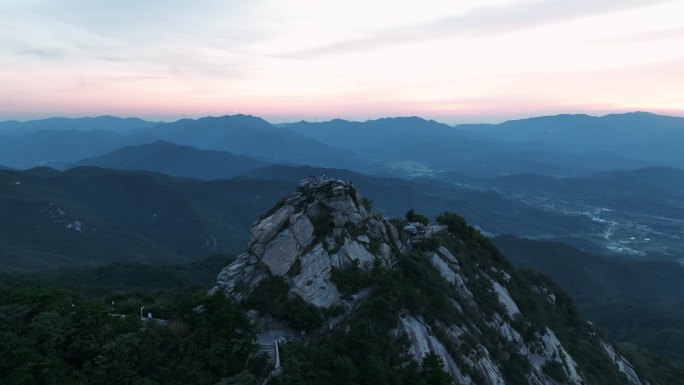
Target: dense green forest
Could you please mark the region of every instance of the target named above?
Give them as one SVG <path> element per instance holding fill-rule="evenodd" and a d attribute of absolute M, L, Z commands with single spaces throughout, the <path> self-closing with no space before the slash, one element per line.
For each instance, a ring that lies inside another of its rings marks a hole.
<path fill-rule="evenodd" d="M 60 288 L 24 284 L 4 285 L 0 290 L 0 378 L 3 384 L 168 384 L 253 384 L 257 378 L 264 378 L 270 369 L 264 357 L 254 355 L 253 332 L 243 310 L 221 295 L 207 296 L 205 289 L 174 289 L 138 291 L 115 291 L 103 296 L 91 297 Z M 422 365 L 410 361 L 404 352 L 406 340 L 393 341 L 387 333 L 396 321 L 392 316 L 398 307 L 405 307 L 438 318 L 454 316 L 444 302 L 448 287 L 432 284 L 439 275 L 417 254 L 402 259 L 398 268 L 392 271 L 374 270 L 367 273 L 353 266 L 338 273 L 337 280 L 348 282 L 343 290 L 349 293 L 371 282 L 379 292 L 341 327 L 313 343 L 293 342 L 284 346 L 282 351 L 285 373 L 275 383 L 284 384 L 445 384 L 451 382 L 437 357 L 426 357 Z M 666 359 L 632 345 L 623 345 L 620 349 L 652 384 L 678 384 L 684 373 L 684 368 Z M 281 316 L 292 325 L 312 330 L 320 326 L 327 315 L 303 303 L 296 301 L 284 305 Z M 153 316 L 171 322 L 140 321 L 139 312 L 142 304 Z M 523 356 L 509 361 L 508 374 L 515 379 L 515 367 L 526 364 Z M 543 279 L 537 273 L 521 273 L 531 279 Z M 575 325 L 567 323 L 563 330 L 571 330 L 582 323 Z M 543 317 L 536 322 L 558 322 Z M 524 306 L 545 306 L 533 301 Z"/>
<path fill-rule="evenodd" d="M 0 288 L 0 383 L 5 384 L 254 384 L 265 379 L 272 369 L 265 356 L 258 354 L 253 327 L 244 312 L 249 308 L 265 311 L 289 326 L 317 337 L 290 342 L 282 346 L 283 374 L 271 381 L 279 385 L 310 384 L 407 384 L 416 385 L 447 384 L 453 381 L 443 369 L 444 363 L 435 354 L 427 354 L 419 364 L 407 354 L 408 340 L 391 336 L 403 311 L 421 315 L 437 334 L 445 332 L 438 325 L 455 320 L 481 330 L 479 336 L 458 346 L 447 346 L 452 356 L 459 357 L 471 347 L 483 344 L 500 365 L 507 384 L 525 384 L 528 361 L 488 325 L 482 323 L 477 312 L 502 312 L 501 305 L 480 272 L 484 270 L 512 272 L 509 290 L 523 314 L 515 324 L 525 339 L 546 326 L 552 327 L 577 362 L 589 384 L 624 384 L 625 379 L 598 348 L 598 340 L 590 337 L 595 329 L 585 321 L 569 299 L 550 279 L 534 271 L 515 270 L 489 240 L 455 214 L 446 213 L 437 218 L 449 231 L 413 244 L 413 251 L 400 256 L 392 270 L 376 265 L 372 270 L 362 270 L 356 265 L 334 270 L 332 278 L 346 297 L 365 287 L 372 287 L 372 295 L 333 330 L 322 334 L 326 321 L 343 313 L 336 307 L 324 310 L 288 296 L 283 281 L 273 278 L 238 306 L 222 294 L 207 296 L 207 289 L 214 283 L 215 273 L 232 259 L 224 254 L 182 265 L 119 264 L 36 279 L 5 280 Z M 684 366 L 632 345 L 622 345 L 619 350 L 634 364 L 639 376 L 653 385 L 677 385 L 684 379 Z M 465 302 L 459 303 L 461 313 L 450 304 L 455 288 L 445 282 L 424 255 L 442 244 L 458 255 L 462 271 L 479 303 L 477 309 Z M 530 288 L 542 285 L 557 294 L 555 305 L 550 304 Z M 563 371 L 548 364 L 544 372 L 563 383 Z M 484 381 L 475 370 L 466 373 L 479 385 Z M 153 320 L 140 320 L 140 307 L 153 315 Z"/>
<path fill-rule="evenodd" d="M 133 295 L 117 296 L 113 306 L 62 289 L 29 287 L 8 287 L 0 289 L 0 378 L 3 384 L 197 384 L 212 384 L 238 376 L 245 377 L 246 360 L 253 351 L 251 326 L 245 315 L 222 295 L 211 296 L 184 291 L 168 292 L 157 297 L 149 306 L 150 311 L 165 318 L 167 322 L 153 320 L 141 321 L 138 308 L 144 298 L 137 298 Z M 252 370 L 258 375 L 266 369 L 263 362 L 256 362 Z"/>
<path fill-rule="evenodd" d="M 222 294 L 207 296 L 204 291 L 174 290 L 144 294 L 133 292 L 113 294 L 96 300 L 62 289 L 30 286 L 14 287 L 6 286 L 0 289 L 0 381 L 3 385 L 26 384 L 133 384 L 138 385 L 171 384 L 254 384 L 259 379 L 263 380 L 272 369 L 264 356 L 256 354 L 253 329 L 241 308 L 232 303 Z M 421 385 L 450 383 L 450 378 L 442 369 L 443 363 L 436 355 L 427 355 L 421 365 L 413 364 L 398 371 L 403 379 L 400 383 Z M 369 364 L 365 372 L 355 376 L 353 380 L 372 384 L 380 373 L 388 374 L 391 368 L 383 365 L 381 352 L 390 342 L 389 335 L 379 340 L 370 340 L 362 347 L 373 347 L 365 355 Z M 292 355 L 304 347 L 297 342 L 284 349 L 288 357 L 288 372 L 299 361 Z M 144 311 L 153 313 L 153 320 L 140 320 L 140 304 L 147 304 Z M 288 374 L 279 383 L 308 383 L 312 382 L 292 382 L 292 375 Z M 342 358 L 339 369 L 343 371 L 348 363 Z M 312 365 L 324 362 L 328 357 L 319 357 Z"/>

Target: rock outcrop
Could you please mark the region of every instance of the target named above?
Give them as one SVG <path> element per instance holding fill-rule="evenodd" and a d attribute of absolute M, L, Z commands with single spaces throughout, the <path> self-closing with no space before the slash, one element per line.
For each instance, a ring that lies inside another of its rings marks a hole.
<path fill-rule="evenodd" d="M 602 346 L 611 359 L 618 368 L 628 379 L 633 385 L 644 385 L 644 384 L 635 372 L 633 367 L 631 363 L 627 359 L 617 352 L 612 346 L 605 342 L 602 342 Z"/>
<path fill-rule="evenodd" d="M 235 261 L 220 272 L 215 290 L 223 290 L 230 296 L 239 301 L 270 276 L 283 278 L 290 286 L 290 294 L 298 296 L 308 303 L 325 308 L 340 302 L 341 297 L 334 283 L 330 281 L 331 269 L 344 267 L 357 262 L 362 269 L 371 269 L 376 262 L 386 267 L 392 264 L 397 254 L 406 250 L 406 242 L 400 238 L 399 231 L 387 220 L 371 214 L 364 205 L 362 198 L 352 184 L 343 181 L 309 178 L 300 185 L 297 191 L 284 198 L 271 212 L 252 226 L 250 241 L 246 252 L 237 257 Z"/>
<path fill-rule="evenodd" d="M 557 295 L 542 283 L 533 284 L 515 277 L 506 263 L 487 264 L 477 260 L 466 263 L 461 258 L 468 255 L 466 242 L 456 234 L 450 234 L 455 241 L 449 249 L 441 243 L 426 242 L 420 248 L 415 245 L 446 230 L 448 226 L 431 226 L 419 223 L 404 224 L 398 229 L 390 220 L 371 213 L 354 186 L 342 181 L 309 178 L 252 226 L 251 238 L 246 251 L 220 272 L 214 291 L 223 291 L 238 302 L 248 297 L 252 291 L 271 277 L 281 277 L 287 284 L 288 295 L 320 308 L 328 308 L 339 303 L 344 313 L 326 321 L 323 332 L 330 332 L 372 295 L 370 286 L 344 299 L 331 277 L 333 271 L 354 264 L 365 271 L 375 267 L 393 269 L 401 255 L 413 250 L 413 257 L 420 255 L 436 273 L 434 280 L 444 279 L 450 296 L 447 302 L 459 316 L 440 320 L 420 314 L 412 314 L 408 309 L 397 309 L 397 326 L 387 333 L 408 342 L 406 354 L 419 362 L 429 352 L 439 356 L 452 379 L 459 384 L 503 385 L 507 383 L 502 357 L 521 356 L 525 363 L 524 382 L 533 385 L 584 385 L 586 380 L 569 347 L 562 342 L 551 327 L 540 325 L 533 327 L 512 289 L 515 280 L 519 286 L 526 282 L 530 292 L 555 311 Z M 586 333 L 606 360 L 625 375 L 625 380 L 635 385 L 643 385 L 629 362 L 591 330 Z M 295 339 L 299 333 L 265 314 L 253 313 L 253 320 L 265 326 L 260 329 L 259 340 L 272 340 L 287 335 Z"/>

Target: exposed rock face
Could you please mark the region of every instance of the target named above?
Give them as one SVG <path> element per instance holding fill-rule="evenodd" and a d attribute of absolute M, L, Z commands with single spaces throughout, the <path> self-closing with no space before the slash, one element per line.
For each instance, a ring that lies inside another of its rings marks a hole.
<path fill-rule="evenodd" d="M 296 259 L 301 248 L 290 229 L 286 229 L 281 232 L 269 243 L 264 248 L 264 250 L 260 257 L 260 261 L 267 266 L 271 275 L 276 276 L 285 276 L 292 266 Z"/>
<path fill-rule="evenodd" d="M 530 365 L 527 381 L 535 385 L 554 385 L 559 383 L 545 373 L 544 367 L 555 362 L 561 367 L 567 380 L 563 384 L 584 385 L 585 381 L 576 362 L 551 329 L 547 327 L 540 333 L 535 333 L 532 340 L 523 338 L 520 332 L 515 329 L 512 324 L 521 313 L 520 309 L 506 287 L 512 278 L 505 271 L 492 268 L 489 272 L 480 272 L 491 284 L 491 290 L 497 299 L 503 310 L 488 316 L 483 313 L 479 314 L 483 322 L 516 347 L 519 353 L 527 358 Z M 461 357 L 454 356 L 444 349 L 445 344 L 462 341 L 462 335 L 469 333 L 477 335 L 482 332 L 473 325 L 456 324 L 439 326 L 450 341 L 443 341 L 436 337 L 436 333 L 417 316 L 403 312 L 398 329 L 394 333 L 405 334 L 411 342 L 410 352 L 417 361 L 427 349 L 440 356 L 444 362 L 444 369 L 448 371 L 457 384 L 475 384 L 474 380 L 464 373 L 474 369 L 482 375 L 488 385 L 505 385 L 506 383 L 497 363 L 484 345 L 480 344 Z M 458 259 L 446 247 L 440 246 L 436 251 L 426 252 L 426 257 L 442 278 L 453 285 L 462 300 L 477 308 L 477 299 L 469 288 L 469 282 L 462 273 Z M 609 344 L 602 342 L 603 349 L 619 370 L 635 385 L 643 384 L 634 371 L 630 363 L 616 352 Z M 555 303 L 555 296 L 547 287 L 533 287 L 534 291 L 544 294 L 551 303 Z M 461 306 L 454 300 L 453 306 L 462 313 Z M 500 280 L 492 277 L 497 276 Z"/>
<path fill-rule="evenodd" d="M 300 258 L 301 267 L 301 271 L 292 282 L 291 292 L 299 296 L 307 302 L 317 306 L 327 308 L 339 300 L 340 296 L 335 285 L 328 280 L 331 272 L 331 259 L 320 243 L 315 246 L 313 250 Z"/>
<path fill-rule="evenodd" d="M 371 287 L 363 289 L 345 301 L 330 277 L 334 269 L 356 264 L 363 270 L 377 265 L 389 269 L 395 267 L 399 255 L 409 250 L 413 243 L 447 229 L 443 226 L 429 226 L 419 223 L 410 223 L 398 230 L 391 222 L 373 215 L 363 206 L 361 198 L 354 187 L 341 181 L 310 179 L 301 184 L 297 191 L 286 197 L 266 217 L 254 223 L 248 249 L 218 275 L 216 290 L 222 290 L 239 302 L 270 277 L 280 277 L 288 284 L 289 295 L 298 297 L 310 304 L 324 308 L 337 304 L 345 304 L 346 313 L 328 321 L 325 327 L 334 328 L 340 320 L 354 312 L 374 291 Z M 423 314 L 412 314 L 406 309 L 398 311 L 396 328 L 390 333 L 408 341 L 407 353 L 419 363 L 427 353 L 435 353 L 442 359 L 445 369 L 457 384 L 507 385 L 501 361 L 505 355 L 523 355 L 528 363 L 523 380 L 532 385 L 584 385 L 586 381 L 576 361 L 550 327 L 526 328 L 523 314 L 515 299 L 512 283 L 514 279 L 503 267 L 486 267 L 461 258 L 465 256 L 455 245 L 450 249 L 442 245 L 420 252 L 443 280 L 450 285 L 448 302 L 460 316 L 437 321 Z M 629 362 L 604 341 L 599 348 L 633 385 L 643 385 Z M 253 317 L 262 325 L 259 340 L 289 335 L 296 339 L 297 333 L 265 315 Z M 552 290 L 540 284 L 530 289 L 542 296 L 543 301 L 555 306 L 556 298 Z M 496 335 L 496 344 L 483 342 L 484 335 Z M 556 378 L 549 376 L 549 367 L 553 368 Z M 506 354 L 500 353 L 505 345 Z M 565 378 L 559 383 L 558 376 Z"/>
<path fill-rule="evenodd" d="M 365 246 L 356 241 L 350 240 L 345 240 L 344 244 L 339 249 L 337 255 L 343 265 L 349 263 L 353 260 L 358 260 L 362 268 L 370 268 L 375 260 L 375 256 L 367 250 Z"/>
<path fill-rule="evenodd" d="M 606 352 L 616 365 L 621 372 L 626 375 L 628 379 L 632 384 L 637 385 L 643 385 L 643 382 L 639 378 L 633 368 L 631 363 L 624 358 L 623 356 L 616 352 L 614 348 L 605 342 L 601 342 L 602 346 Z"/>
<path fill-rule="evenodd" d="M 309 219 L 304 213 L 298 213 L 294 214 L 290 217 L 290 223 L 294 223 L 293 224 L 290 229 L 297 242 L 303 247 L 307 247 L 314 239 L 314 229 L 313 225 Z"/>
<path fill-rule="evenodd" d="M 438 355 L 443 361 L 446 369 L 457 383 L 462 383 L 466 384 L 471 382 L 470 377 L 463 374 L 458 366 L 441 341 L 435 337 L 430 327 L 419 318 L 414 317 L 407 312 L 403 312 L 400 317 L 399 328 L 394 332 L 398 335 L 404 334 L 409 338 L 410 344 L 409 352 L 415 360 L 419 361 L 428 353 L 432 352 Z"/>
<path fill-rule="evenodd" d="M 497 297 L 504 311 L 500 313 L 495 313 L 488 318 L 484 313 L 479 315 L 487 325 L 517 347 L 518 352 L 528 358 L 530 365 L 530 371 L 527 378 L 530 384 L 541 385 L 552 385 L 557 383 L 544 372 L 544 366 L 552 362 L 560 363 L 569 384 L 580 385 L 585 383 L 574 360 L 550 328 L 546 328 L 542 334 L 536 333 L 533 341 L 526 341 L 510 323 L 521 313 L 505 286 L 506 282 L 511 279 L 509 274 L 501 274 L 505 281 L 499 282 L 490 277 L 491 290 Z M 485 379 L 487 385 L 505 385 L 506 383 L 499 367 L 484 345 L 479 344 L 468 353 L 460 357 L 462 363 L 469 367 L 459 366 L 452 355 L 444 349 L 445 343 L 436 338 L 434 332 L 418 318 L 411 315 L 403 314 L 397 334 L 405 333 L 411 342 L 410 352 L 417 360 L 427 347 L 440 356 L 445 363 L 444 367 L 458 384 L 474 384 L 473 379 L 463 374 L 468 369 L 476 369 Z M 441 247 L 436 251 L 427 253 L 430 262 L 445 280 L 454 285 L 462 299 L 477 307 L 475 297 L 469 289 L 467 280 L 462 276 L 457 258 L 447 248 Z M 455 324 L 451 325 L 441 325 L 441 329 L 446 330 L 451 342 L 460 341 L 460 337 L 469 326 Z M 482 331 L 472 330 L 468 332 L 477 334 Z M 460 310 L 460 306 L 454 303 L 455 307 Z M 619 367 L 619 359 L 614 359 Z"/>
<path fill-rule="evenodd" d="M 286 205 L 279 209 L 273 214 L 257 223 L 252 229 L 252 234 L 249 247 L 255 254 L 260 254 L 263 252 L 263 248 L 278 232 L 283 226 L 288 219 L 290 215 L 294 211 L 294 207 Z"/>
<path fill-rule="evenodd" d="M 517 315 L 521 313 L 520 312 L 516 304 L 510 296 L 507 289 L 497 282 L 492 279 L 492 286 L 498 297 L 500 303 L 505 307 L 509 317 L 512 319 Z"/>
<path fill-rule="evenodd" d="M 442 277 L 448 282 L 454 284 L 460 295 L 471 304 L 475 304 L 473 294 L 469 291 L 464 278 L 458 273 L 459 265 L 457 260 L 448 249 L 442 246 L 437 251 L 429 254 L 430 260 L 432 264 L 439 272 Z"/>
<path fill-rule="evenodd" d="M 389 222 L 373 215 L 363 206 L 361 197 L 353 186 L 345 182 L 333 180 L 309 179 L 301 184 L 297 191 L 286 197 L 270 214 L 253 225 L 248 250 L 220 272 L 215 290 L 222 290 L 240 302 L 253 289 L 270 276 L 281 277 L 290 285 L 290 294 L 301 297 L 304 301 L 320 307 L 328 307 L 340 301 L 340 295 L 335 284 L 330 281 L 331 269 L 343 267 L 356 262 L 363 269 L 370 269 L 376 262 L 386 266 L 392 264 L 397 254 L 406 250 L 406 242 L 402 240 L 396 228 Z"/>
<path fill-rule="evenodd" d="M 536 371 L 540 379 L 540 383 L 544 384 L 549 382 L 543 382 L 543 366 L 548 363 L 554 361 L 561 364 L 568 378 L 572 384 L 580 385 L 585 384 L 577 369 L 577 365 L 565 348 L 558 339 L 553 331 L 547 328 L 542 335 L 537 334 L 538 341 L 535 345 L 535 349 L 531 349 L 531 346 L 525 346 L 529 360 L 532 366 Z"/>

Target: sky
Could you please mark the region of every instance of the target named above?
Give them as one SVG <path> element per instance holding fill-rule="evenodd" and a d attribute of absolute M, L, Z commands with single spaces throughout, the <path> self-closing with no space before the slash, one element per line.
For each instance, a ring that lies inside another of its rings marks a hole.
<path fill-rule="evenodd" d="M 1 0 L 0 5 L 0 119 L 24 120 L 52 116 L 134 116 L 158 120 L 241 113 L 261 116 L 272 122 L 342 118 L 358 120 L 388 116 L 415 115 L 450 123 L 493 122 L 529 116 L 569 113 L 602 114 L 637 110 L 684 116 L 684 0 L 343 0 L 114 0 Z"/>

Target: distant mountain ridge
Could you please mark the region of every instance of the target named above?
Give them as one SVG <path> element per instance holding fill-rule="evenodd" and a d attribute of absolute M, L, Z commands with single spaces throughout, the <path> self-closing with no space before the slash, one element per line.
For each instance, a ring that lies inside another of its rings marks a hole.
<path fill-rule="evenodd" d="M 0 271 L 13 272 L 25 272 L 81 266 L 95 266 L 115 262 L 143 262 L 182 263 L 203 258 L 211 254 L 237 252 L 247 236 L 247 229 L 263 210 L 273 204 L 290 186 L 287 182 L 241 179 L 213 181 L 201 181 L 176 178 L 159 174 L 110 170 L 91 167 L 79 167 L 63 172 L 46 168 L 23 171 L 0 171 Z"/>
<path fill-rule="evenodd" d="M 112 131 L 100 130 L 90 130 L 84 131 L 72 129 L 66 130 L 52 130 L 45 130 L 33 131 L 19 135 L 0 135 L 0 163 L 13 168 L 22 169 L 41 166 L 59 167 L 87 158 L 96 156 L 116 149 L 125 146 L 140 144 L 153 141 L 154 137 L 142 133 L 130 134 L 130 135 Z"/>
<path fill-rule="evenodd" d="M 17 168 L 27 168 L 42 165 L 61 165 L 104 154 L 123 146 L 144 144 L 161 140 L 208 150 L 228 151 L 235 154 L 267 159 L 275 162 L 344 168 L 373 173 L 408 177 L 442 175 L 446 172 L 493 176 L 520 173 L 534 173 L 569 176 L 610 170 L 658 166 L 684 167 L 684 118 L 664 116 L 641 112 L 594 117 L 587 115 L 559 115 L 508 121 L 500 124 L 469 124 L 452 126 L 418 117 L 386 118 L 357 122 L 338 119 L 326 122 L 304 122 L 273 124 L 255 116 L 243 115 L 183 119 L 170 123 L 157 123 L 140 120 L 108 117 L 74 119 L 58 118 L 24 122 L 0 122 L 0 164 Z"/>
<path fill-rule="evenodd" d="M 440 178 L 451 173 L 463 175 L 493 177 L 503 175 L 526 173 L 560 176 L 572 176 L 618 169 L 624 170 L 653 166 L 684 167 L 684 118 L 657 115 L 648 113 L 629 113 L 595 117 L 587 115 L 556 115 L 509 121 L 498 124 L 468 124 L 452 126 L 418 117 L 385 118 L 358 122 L 337 119 L 325 122 L 304 122 L 272 124 L 261 118 L 249 115 L 232 115 L 156 123 L 139 120 L 108 117 L 73 119 L 58 118 L 26 122 L 0 122 L 0 164 L 15 168 L 64 165 L 105 154 L 121 147 L 151 143 L 160 140 L 205 150 L 224 151 L 280 163 L 342 168 L 370 173 L 403 177 L 430 176 Z"/>
<path fill-rule="evenodd" d="M 79 166 L 92 166 L 120 170 L 128 170 L 132 171 L 141 170 L 161 173 L 169 175 L 203 179 L 226 179 L 238 175 L 255 168 L 266 166 L 268 162 L 246 156 L 236 155 L 228 152 L 211 150 L 201 150 L 190 146 L 180 145 L 163 141 L 135 146 L 122 147 L 112 152 L 92 158 L 82 160 L 68 167 Z"/>
<path fill-rule="evenodd" d="M 150 172 L 120 171 L 84 166 L 61 172 L 46 167 L 22 171 L 0 171 L 0 256 L 0 267 L 30 270 L 77 264 L 96 264 L 136 260 L 149 261 L 181 262 L 204 256 L 213 251 L 234 252 L 246 235 L 248 227 L 265 207 L 309 175 L 325 175 L 350 182 L 366 190 L 370 198 L 377 201 L 376 210 L 381 210 L 387 215 L 402 216 L 410 207 L 432 216 L 444 209 L 457 211 L 489 231 L 497 233 L 515 232 L 522 236 L 540 236 L 548 234 L 564 234 L 578 229 L 597 232 L 592 221 L 565 217 L 534 208 L 494 193 L 456 187 L 437 181 L 411 181 L 362 175 L 347 170 L 272 165 L 245 171 L 244 176 L 226 180 L 203 181 L 157 174 Z M 222 228 L 223 240 L 216 235 Z"/>
<path fill-rule="evenodd" d="M 339 119 L 320 123 L 300 122 L 282 125 L 328 144 L 335 143 L 342 147 L 382 160 L 388 166 L 383 172 L 413 175 L 419 174 L 430 175 L 451 171 L 473 175 L 493 176 L 520 173 L 537 173 L 549 175 L 577 175 L 614 169 L 626 169 L 650 166 L 668 166 L 684 167 L 684 157 L 676 150 L 684 145 L 684 118 L 669 117 L 645 113 L 633 113 L 594 117 L 587 115 L 560 115 L 508 121 L 500 124 L 467 124 L 451 126 L 415 117 L 372 120 L 361 122 L 351 122 Z M 660 151 L 653 151 L 647 146 L 658 142 Z M 363 141 L 354 140 L 356 136 L 364 137 Z"/>
<path fill-rule="evenodd" d="M 646 112 L 632 112 L 620 114 L 611 114 L 603 116 L 592 116 L 583 114 L 546 116 L 510 121 L 493 125 L 457 125 L 456 127 L 467 129 L 502 140 L 515 142 L 526 141 L 539 141 L 547 143 L 561 151 L 581 152 L 586 151 L 598 151 L 622 153 L 630 158 L 653 161 L 680 167 L 684 166 L 684 157 L 679 150 L 684 143 L 684 117 L 665 116 Z"/>
<path fill-rule="evenodd" d="M 232 115 L 234 116 L 207 117 L 194 120 L 190 119 L 185 119 L 170 123 L 162 123 L 152 128 L 150 132 L 162 139 L 174 143 L 188 145 L 202 149 L 228 151 L 234 154 L 265 158 L 282 162 L 301 164 L 317 164 L 325 166 L 360 165 L 356 161 L 356 156 L 340 149 L 317 141 L 288 129 L 274 126 L 260 118 L 248 115 Z"/>
<path fill-rule="evenodd" d="M 40 166 L 64 167 L 84 159 L 98 156 L 125 146 L 132 146 L 151 143 L 161 140 L 178 144 L 192 146 L 202 150 L 228 151 L 234 154 L 267 159 L 286 163 L 303 164 L 317 164 L 325 166 L 346 166 L 365 170 L 367 163 L 359 160 L 357 155 L 319 142 L 290 130 L 272 125 L 261 118 L 245 115 L 209 117 L 197 119 L 184 119 L 171 123 L 157 123 L 109 117 L 74 119 L 59 118 L 25 122 L 3 122 L 8 130 L 0 130 L 0 164 L 22 169 Z"/>
<path fill-rule="evenodd" d="M 515 141 L 530 141 L 541 140 L 555 143 L 566 146 L 575 145 L 576 143 L 564 143 L 569 139 L 577 139 L 573 134 L 591 134 L 593 139 L 604 139 L 608 135 L 618 143 L 626 136 L 638 135 L 638 138 L 650 138 L 654 133 L 644 128 L 656 129 L 666 133 L 679 133 L 684 127 L 684 117 L 669 116 L 637 111 L 633 112 L 598 116 L 583 114 L 566 114 L 532 117 L 523 119 L 509 120 L 499 124 L 455 125 L 463 129 L 476 130 L 487 135 L 491 135 L 501 139 Z M 587 140 L 582 147 L 595 146 L 596 142 Z"/>
<path fill-rule="evenodd" d="M 142 129 L 151 127 L 157 124 L 157 122 L 146 121 L 138 118 L 123 118 L 106 115 L 108 116 L 74 118 L 64 118 L 58 117 L 20 122 L 21 121 L 4 121 L 0 122 L 0 135 L 5 134 L 22 134 L 44 130 L 57 130 L 62 131 L 75 130 L 79 131 L 102 130 L 118 132 L 125 132 L 138 129 Z"/>
<path fill-rule="evenodd" d="M 433 120 L 427 120 L 415 117 L 397 117 L 368 120 L 363 122 L 338 119 L 322 122 L 311 122 L 303 121 L 278 125 L 325 143 L 336 143 L 339 147 L 355 151 L 359 151 L 367 153 L 386 143 L 393 144 L 396 140 L 395 136 L 402 136 L 407 135 L 411 136 L 422 135 L 426 137 L 456 137 L 467 136 L 468 132 L 462 132 L 451 127 L 446 124 L 437 122 Z"/>

